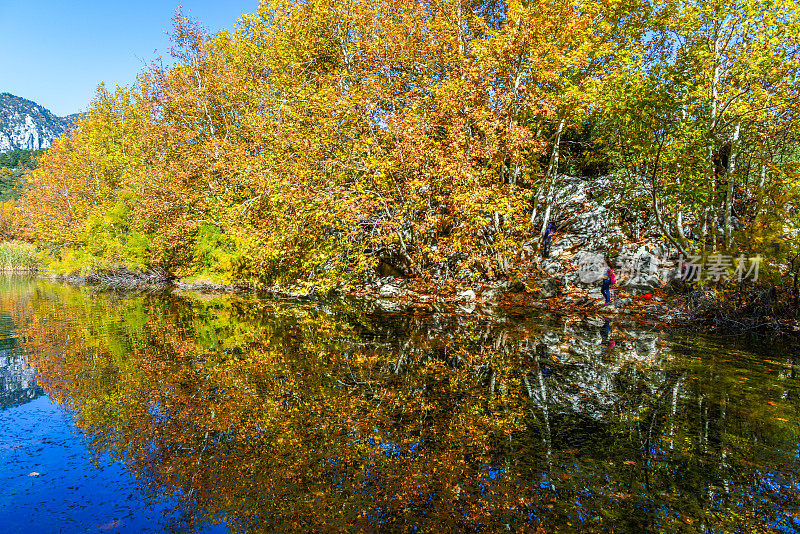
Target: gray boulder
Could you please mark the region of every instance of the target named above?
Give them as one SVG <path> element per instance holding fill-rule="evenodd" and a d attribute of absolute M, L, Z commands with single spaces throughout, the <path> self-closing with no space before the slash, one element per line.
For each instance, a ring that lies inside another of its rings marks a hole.
<path fill-rule="evenodd" d="M 474 290 L 471 289 L 460 292 L 458 295 L 458 300 L 462 302 L 471 302 L 476 300 L 476 294 Z"/>
<path fill-rule="evenodd" d="M 558 279 L 552 278 L 546 278 L 540 282 L 540 287 L 534 294 L 537 298 L 546 299 L 555 297 L 561 294 L 562 283 Z"/>
<path fill-rule="evenodd" d="M 630 305 L 632 301 L 630 298 L 623 298 L 621 299 L 615 300 L 612 305 L 616 308 L 619 309 L 624 308 Z"/>
<path fill-rule="evenodd" d="M 400 288 L 390 284 L 386 284 L 381 286 L 378 293 L 379 297 L 384 298 L 397 298 L 403 294 L 404 290 Z"/>
<path fill-rule="evenodd" d="M 497 301 L 502 299 L 504 292 L 502 288 L 496 287 L 489 287 L 483 289 L 481 293 L 481 299 L 488 301 Z"/>

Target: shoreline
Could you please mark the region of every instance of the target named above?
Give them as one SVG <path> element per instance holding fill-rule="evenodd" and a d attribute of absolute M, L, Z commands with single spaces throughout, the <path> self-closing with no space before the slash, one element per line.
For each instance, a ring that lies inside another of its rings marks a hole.
<path fill-rule="evenodd" d="M 163 277 L 161 273 L 133 273 L 126 270 L 118 273 L 94 273 L 87 275 L 57 275 L 43 271 L 26 273 L 65 284 L 123 293 L 144 293 L 197 294 L 202 296 L 225 295 L 255 295 L 306 302 L 312 301 L 331 302 L 337 297 L 363 299 L 376 302 L 387 312 L 444 312 L 492 316 L 511 313 L 549 313 L 563 316 L 607 318 L 639 323 L 646 326 L 676 328 L 690 328 L 707 332 L 744 336 L 756 334 L 776 337 L 797 338 L 800 327 L 797 320 L 790 317 L 768 317 L 767 321 L 760 317 L 714 316 L 711 312 L 723 309 L 722 298 L 710 289 L 691 289 L 685 293 L 671 291 L 666 287 L 660 287 L 643 296 L 620 289 L 613 290 L 614 299 L 611 305 L 603 307 L 598 288 L 572 289 L 565 293 L 543 294 L 541 289 L 533 290 L 523 283 L 500 282 L 473 284 L 469 286 L 450 286 L 450 290 L 432 292 L 430 284 L 418 279 L 388 277 L 369 284 L 363 284 L 348 290 L 332 290 L 324 294 L 312 289 L 261 287 L 244 284 L 218 284 L 207 281 L 191 282 Z"/>
<path fill-rule="evenodd" d="M 771 312 L 766 304 L 751 314 L 731 300 L 730 293 L 738 293 L 739 305 L 743 302 L 750 304 L 766 294 L 775 297 L 775 287 L 749 286 L 745 289 L 689 288 L 665 284 L 643 295 L 619 287 L 612 289 L 614 298 L 612 305 L 604 306 L 599 287 L 570 288 L 565 291 L 543 284 L 535 289 L 522 282 L 499 281 L 457 285 L 417 278 L 386 277 L 349 288 L 320 292 L 315 288 L 258 286 L 251 284 L 220 284 L 209 281 L 190 282 L 170 277 L 163 271 L 136 272 L 123 269 L 79 275 L 59 275 L 45 269 L 18 271 L 5 271 L 7 275 L 28 276 L 105 291 L 124 293 L 143 293 L 196 294 L 200 296 L 231 295 L 256 295 L 302 302 L 332 302 L 339 298 L 363 299 L 374 302 L 386 311 L 415 313 L 442 312 L 481 316 L 496 316 L 506 314 L 545 313 L 571 317 L 595 317 L 622 320 L 660 328 L 684 328 L 725 335 L 800 338 L 800 322 L 796 314 Z"/>

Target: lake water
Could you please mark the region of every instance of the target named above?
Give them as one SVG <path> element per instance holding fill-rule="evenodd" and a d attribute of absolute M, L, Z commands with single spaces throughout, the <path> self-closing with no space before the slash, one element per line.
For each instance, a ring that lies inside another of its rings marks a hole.
<path fill-rule="evenodd" d="M 375 301 L 291 302 L 255 297 L 179 295 L 113 295 L 43 281 L 11 277 L 0 280 L 0 532 L 610 532 L 800 532 L 800 370 L 796 345 L 738 340 L 661 330 L 653 325 L 620 322 L 615 317 L 556 317 L 517 310 L 467 309 L 455 305 L 411 309 Z"/>

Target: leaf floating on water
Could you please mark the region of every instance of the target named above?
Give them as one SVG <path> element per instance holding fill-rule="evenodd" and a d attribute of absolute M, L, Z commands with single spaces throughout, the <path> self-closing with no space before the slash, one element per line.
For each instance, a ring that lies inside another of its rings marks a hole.
<path fill-rule="evenodd" d="M 123 523 L 119 520 L 114 520 L 102 525 L 98 527 L 97 527 L 100 532 L 103 532 L 118 528 L 123 526 Z"/>

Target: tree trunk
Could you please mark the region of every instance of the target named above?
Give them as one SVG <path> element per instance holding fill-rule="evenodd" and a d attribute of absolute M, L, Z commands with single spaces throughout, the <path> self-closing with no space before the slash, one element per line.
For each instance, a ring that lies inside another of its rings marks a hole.
<path fill-rule="evenodd" d="M 683 215 L 682 210 L 678 209 L 676 224 L 676 228 L 678 236 L 681 240 L 684 244 L 687 240 L 683 227 Z"/>
<path fill-rule="evenodd" d="M 681 203 L 682 198 L 681 178 L 681 173 L 682 171 L 680 163 L 678 163 L 678 172 L 676 178 L 678 186 L 678 192 L 677 207 L 676 228 L 678 236 L 682 243 L 687 243 L 687 239 L 683 227 L 683 215 Z M 681 108 L 681 116 L 684 123 L 686 122 L 688 113 L 687 114 L 686 104 L 683 104 Z"/>
<path fill-rule="evenodd" d="M 711 189 L 711 196 L 709 201 L 709 205 L 706 211 L 706 215 L 712 215 L 711 224 L 711 231 L 712 249 L 716 251 L 716 221 L 717 217 L 716 212 L 716 168 L 714 160 L 714 154 L 717 122 L 718 100 L 718 87 L 720 75 L 719 50 L 719 36 L 715 35 L 713 52 L 714 66 L 713 74 L 711 80 L 711 114 L 709 118 L 707 136 L 708 134 L 707 165 L 708 178 Z"/>
<path fill-rule="evenodd" d="M 766 156 L 765 159 L 762 163 L 761 168 L 760 179 L 758 188 L 756 205 L 753 224 L 754 228 L 758 224 L 763 201 L 763 194 L 765 182 L 766 174 Z"/>
<path fill-rule="evenodd" d="M 556 161 L 556 174 L 557 172 L 557 164 L 560 141 L 561 134 L 565 123 L 565 119 L 560 120 L 554 143 L 554 147 L 542 185 L 537 191 L 530 220 L 531 224 L 534 224 L 538 214 L 539 203 L 542 198 L 542 193 L 546 190 L 548 190 L 548 200 L 552 191 L 551 180 L 551 176 L 553 168 L 554 160 Z"/>
<path fill-rule="evenodd" d="M 657 186 L 656 182 L 660 158 L 661 151 L 663 144 L 659 146 L 659 148 L 651 177 L 652 204 L 657 223 L 662 233 L 678 251 L 683 257 L 688 257 L 688 253 L 682 243 L 678 242 L 671 234 L 663 221 L 660 206 L 658 200 Z"/>
<path fill-rule="evenodd" d="M 562 118 L 559 123 L 558 129 L 556 135 L 553 152 L 548 170 L 548 175 L 550 175 L 550 180 L 548 192 L 545 201 L 545 212 L 543 216 L 543 221 L 540 233 L 540 240 L 544 237 L 551 213 L 552 202 L 552 198 L 558 174 L 558 170 L 560 147 L 560 141 L 563 131 L 566 119 Z"/>
<path fill-rule="evenodd" d="M 709 210 L 707 206 L 703 211 L 702 217 L 701 238 L 703 250 L 704 252 L 706 249 L 707 242 L 708 236 L 708 218 L 709 220 L 708 212 Z"/>
<path fill-rule="evenodd" d="M 718 218 L 716 213 L 712 213 L 713 216 L 711 222 L 711 231 L 712 247 L 712 251 L 716 253 L 717 251 L 717 245 L 718 223 Z"/>
<path fill-rule="evenodd" d="M 736 159 L 738 155 L 738 145 L 741 123 L 737 122 L 731 143 L 731 147 L 728 168 L 726 172 L 727 182 L 726 186 L 724 227 L 725 245 L 727 249 L 731 248 L 733 244 L 732 211 L 733 211 L 733 195 L 735 179 L 736 163 Z"/>

